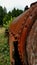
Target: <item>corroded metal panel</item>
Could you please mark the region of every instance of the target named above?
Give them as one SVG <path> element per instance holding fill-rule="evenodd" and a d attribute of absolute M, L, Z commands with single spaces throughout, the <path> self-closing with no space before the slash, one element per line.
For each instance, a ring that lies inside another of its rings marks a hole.
<path fill-rule="evenodd" d="M 11 61 L 11 65 L 16 65 L 15 63 L 15 60 L 17 61 L 17 63 L 18 63 L 17 59 L 14 59 L 13 55 L 14 55 L 14 51 L 16 51 L 16 50 L 14 50 L 14 47 L 17 48 L 15 47 L 17 44 L 18 56 L 17 57 L 19 56 L 20 59 L 21 65 L 36 65 L 37 64 L 37 56 L 35 60 L 35 57 L 37 55 L 37 3 L 33 5 L 26 12 L 23 13 L 14 20 L 13 23 L 11 23 L 9 28 L 10 61 Z M 36 50 L 35 54 L 33 53 L 33 50 Z M 14 46 L 14 42 L 15 42 L 15 46 Z M 18 41 L 18 43 L 16 41 Z M 34 40 L 36 40 L 34 41 Z M 33 47 L 31 48 L 31 47 Z M 20 63 L 19 64 L 20 65 Z M 32 37 L 33 36 L 33 37 Z M 34 45 L 33 45 L 34 44 Z M 35 47 L 36 47 L 36 48 Z M 34 59 L 33 58 L 34 58 Z M 36 62 L 36 63 L 35 62 Z M 18 65 L 18 64 L 17 65 Z"/>

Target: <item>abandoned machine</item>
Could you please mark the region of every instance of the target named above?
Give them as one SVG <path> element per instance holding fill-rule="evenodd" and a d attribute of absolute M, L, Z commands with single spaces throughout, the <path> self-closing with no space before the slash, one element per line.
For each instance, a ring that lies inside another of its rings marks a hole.
<path fill-rule="evenodd" d="M 29 9 L 28 9 L 20 15 L 17 17 L 16 18 L 10 25 L 9 28 L 9 39 L 10 53 L 10 59 L 11 65 L 37 65 L 37 2 L 32 4 L 31 5 Z"/>

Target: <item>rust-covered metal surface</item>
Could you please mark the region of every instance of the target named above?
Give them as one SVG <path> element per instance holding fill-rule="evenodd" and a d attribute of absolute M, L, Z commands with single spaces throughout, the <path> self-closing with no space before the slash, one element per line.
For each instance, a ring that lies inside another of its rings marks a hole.
<path fill-rule="evenodd" d="M 23 13 L 19 16 L 10 24 L 9 31 L 9 38 L 10 52 L 10 57 L 11 65 L 37 65 L 37 1 L 36 4 L 32 5 L 27 11 Z"/>

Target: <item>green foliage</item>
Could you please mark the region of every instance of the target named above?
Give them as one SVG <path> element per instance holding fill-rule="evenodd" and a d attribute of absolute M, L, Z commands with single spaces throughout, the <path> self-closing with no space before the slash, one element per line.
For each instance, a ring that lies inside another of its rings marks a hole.
<path fill-rule="evenodd" d="M 3 33 L 0 33 L 0 65 L 10 65 L 10 55 L 9 50 L 8 39 L 9 38 L 5 37 L 5 33 L 1 32 Z"/>
<path fill-rule="evenodd" d="M 0 6 L 0 25 L 4 26 L 3 25 L 6 27 L 7 25 L 7 28 L 9 24 L 14 18 L 15 17 L 19 16 L 22 12 L 23 14 L 23 10 L 17 9 L 15 8 L 11 11 L 7 12 L 7 9 L 4 7 L 3 9 L 2 6 Z M 28 7 L 27 5 L 24 9 L 24 11 L 28 9 Z"/>
<path fill-rule="evenodd" d="M 8 14 L 7 13 L 7 11 L 5 7 L 4 6 L 3 12 L 4 10 L 4 15 Z"/>
<path fill-rule="evenodd" d="M 4 17 L 3 10 L 3 9 L 0 5 L 0 25 L 3 25 L 3 15 Z"/>
<path fill-rule="evenodd" d="M 7 11 L 5 7 L 3 9 L 2 6 L 0 6 L 0 25 L 4 26 L 3 25 L 6 27 L 8 27 L 10 22 L 15 18 L 13 17 L 16 17 L 20 15 L 23 11 L 24 10 L 20 10 L 15 8 L 11 11 L 10 10 L 7 14 Z"/>
<path fill-rule="evenodd" d="M 22 12 L 23 14 L 23 10 L 21 10 L 17 9 L 16 11 L 15 7 L 12 11 L 12 17 L 16 17 L 20 15 Z"/>
<path fill-rule="evenodd" d="M 5 15 L 5 13 L 6 13 L 2 7 L 1 5 L 0 8 L 0 25 L 3 25 L 3 19 Z"/>
<path fill-rule="evenodd" d="M 12 18 L 11 16 L 11 19 L 7 21 L 6 22 L 6 18 L 3 19 L 3 26 L 6 28 L 8 28 L 10 24 L 15 18 L 15 17 Z"/>

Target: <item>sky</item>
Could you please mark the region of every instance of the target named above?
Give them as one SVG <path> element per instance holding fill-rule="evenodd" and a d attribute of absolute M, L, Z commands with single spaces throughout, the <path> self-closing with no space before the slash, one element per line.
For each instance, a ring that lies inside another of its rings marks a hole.
<path fill-rule="evenodd" d="M 0 6 L 5 7 L 6 7 L 7 11 L 7 12 L 13 10 L 11 9 L 16 8 L 17 9 L 18 8 L 24 10 L 24 9 L 26 5 L 30 6 L 30 4 L 37 1 L 37 0 L 0 0 Z"/>

